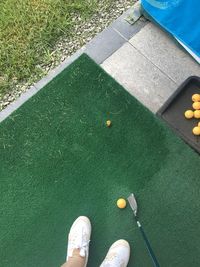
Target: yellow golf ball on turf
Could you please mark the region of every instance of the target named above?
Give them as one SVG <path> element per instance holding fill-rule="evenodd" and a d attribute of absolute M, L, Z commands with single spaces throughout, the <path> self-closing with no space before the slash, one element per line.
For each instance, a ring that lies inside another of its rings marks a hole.
<path fill-rule="evenodd" d="M 112 122 L 109 120 L 106 121 L 106 126 L 109 127 L 111 126 Z"/>
<path fill-rule="evenodd" d="M 117 204 L 118 208 L 123 209 L 126 207 L 126 200 L 122 198 L 121 198 L 117 200 Z"/>
<path fill-rule="evenodd" d="M 194 113 L 194 117 L 198 119 L 200 118 L 200 110 L 195 110 Z"/>
<path fill-rule="evenodd" d="M 198 122 L 198 127 L 200 127 L 200 122 Z"/>
<path fill-rule="evenodd" d="M 187 110 L 184 115 L 185 115 L 185 118 L 189 119 L 193 118 L 194 114 L 195 113 L 191 110 Z"/>
<path fill-rule="evenodd" d="M 200 101 L 200 94 L 193 94 L 192 97 L 192 101 L 194 101 L 195 102 Z"/>
<path fill-rule="evenodd" d="M 200 127 L 194 127 L 193 130 L 193 134 L 196 135 L 200 135 Z"/>
<path fill-rule="evenodd" d="M 193 105 L 192 105 L 195 110 L 199 110 L 200 108 L 200 102 L 194 102 Z"/>

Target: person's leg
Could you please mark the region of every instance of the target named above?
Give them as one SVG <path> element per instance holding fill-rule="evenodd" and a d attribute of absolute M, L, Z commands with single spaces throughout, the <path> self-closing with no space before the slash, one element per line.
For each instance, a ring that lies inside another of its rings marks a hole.
<path fill-rule="evenodd" d="M 78 249 L 74 249 L 72 256 L 73 257 L 69 257 L 68 261 L 61 266 L 62 267 L 84 267 L 86 263 L 86 258 L 81 256 L 80 255 L 80 250 Z"/>
<path fill-rule="evenodd" d="M 130 255 L 130 247 L 128 242 L 124 240 L 118 240 L 111 246 L 103 262 L 100 266 L 101 267 L 108 267 L 106 266 L 113 267 L 126 267 L 128 264 L 129 259 Z"/>
<path fill-rule="evenodd" d="M 88 259 L 89 251 L 89 246 L 91 231 L 91 226 L 90 222 L 88 218 L 84 216 L 81 216 L 76 219 L 71 228 L 69 233 L 68 240 L 67 256 L 66 261 L 62 266 L 63 267 L 86 267 Z"/>

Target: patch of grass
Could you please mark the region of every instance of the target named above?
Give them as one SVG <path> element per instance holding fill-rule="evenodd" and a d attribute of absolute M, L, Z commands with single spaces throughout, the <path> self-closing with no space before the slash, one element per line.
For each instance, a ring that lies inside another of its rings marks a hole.
<path fill-rule="evenodd" d="M 51 52 L 57 38 L 62 35 L 69 36 L 73 34 L 73 29 L 72 18 L 75 14 L 79 14 L 84 19 L 90 16 L 95 10 L 97 0 L 16 0 L 1 0 L 0 5 L 0 87 L 0 97 L 6 92 L 15 84 L 20 81 L 29 79 L 33 75 L 41 75 L 42 70 L 38 65 L 44 62 L 48 63 L 48 56 Z"/>

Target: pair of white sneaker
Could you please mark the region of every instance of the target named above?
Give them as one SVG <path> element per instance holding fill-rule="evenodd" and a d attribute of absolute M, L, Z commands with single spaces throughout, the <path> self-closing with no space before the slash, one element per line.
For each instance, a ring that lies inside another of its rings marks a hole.
<path fill-rule="evenodd" d="M 91 233 L 91 225 L 90 221 L 87 217 L 83 216 L 79 216 L 74 222 L 70 230 L 68 240 L 67 259 L 72 256 L 74 249 L 79 249 L 80 251 L 80 256 L 84 257 L 86 258 L 85 267 L 86 267 L 88 259 L 89 251 L 89 245 Z M 103 262 L 100 266 L 101 267 L 126 267 L 128 263 L 130 255 L 130 247 L 128 242 L 124 240 L 118 240 L 111 246 Z"/>

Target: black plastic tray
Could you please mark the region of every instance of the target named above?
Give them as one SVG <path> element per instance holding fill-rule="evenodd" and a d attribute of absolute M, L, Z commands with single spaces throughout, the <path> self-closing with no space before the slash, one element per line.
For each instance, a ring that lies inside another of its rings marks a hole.
<path fill-rule="evenodd" d="M 197 126 L 198 122 L 200 122 L 200 119 L 193 119 L 187 120 L 184 116 L 185 111 L 189 109 L 193 110 L 192 105 L 192 95 L 196 93 L 200 93 L 200 77 L 191 76 L 182 84 L 168 100 L 159 110 L 156 114 L 169 124 L 172 129 L 180 136 L 192 147 L 200 154 L 200 136 L 194 136 L 192 132 L 193 127 Z"/>

